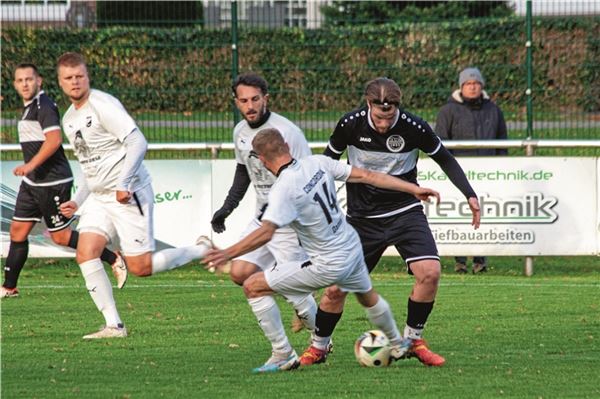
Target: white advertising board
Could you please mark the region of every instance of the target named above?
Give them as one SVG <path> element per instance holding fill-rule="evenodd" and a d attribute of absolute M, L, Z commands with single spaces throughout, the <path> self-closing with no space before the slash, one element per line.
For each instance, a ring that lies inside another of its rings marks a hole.
<path fill-rule="evenodd" d="M 479 197 L 483 215 L 481 227 L 476 231 L 470 226 L 471 218 L 467 202 L 462 195 L 451 183 L 436 163 L 429 159 L 419 161 L 419 172 L 418 179 L 421 185 L 434 188 L 441 192 L 442 200 L 438 206 L 426 205 L 426 213 L 440 253 L 446 255 L 587 255 L 598 254 L 598 179 L 597 158 L 512 157 L 508 158 L 491 157 L 487 158 L 460 158 L 459 162 Z"/>
<path fill-rule="evenodd" d="M 431 159 L 421 159 L 418 164 L 420 184 L 440 191 L 443 199 L 439 205 L 427 205 L 425 209 L 441 255 L 521 255 L 525 256 L 546 255 L 585 255 L 598 254 L 600 246 L 600 208 L 598 192 L 600 173 L 600 166 L 596 158 L 515 157 L 509 158 L 492 157 L 488 158 L 460 158 L 460 163 L 479 196 L 483 211 L 482 226 L 476 231 L 470 225 L 471 218 L 466 200 Z M 255 212 L 255 195 L 251 186 L 238 207 L 226 220 L 226 231 L 220 235 L 212 232 L 210 222 L 212 215 L 222 204 L 232 183 L 236 165 L 234 160 L 153 160 L 145 162 L 152 176 L 155 195 L 155 235 L 158 247 L 191 245 L 199 234 L 209 235 L 219 247 L 233 244 L 245 229 Z M 19 162 L 2 162 L 2 256 L 6 256 L 9 242 L 8 231 L 20 179 L 12 175 L 12 170 Z M 53 245 L 41 223 L 30 236 L 30 256 L 39 257 L 72 256 L 72 252 Z M 77 181 L 81 176 L 76 162 L 71 162 Z M 345 190 L 341 186 L 338 195 L 341 202 L 345 206 Z"/>

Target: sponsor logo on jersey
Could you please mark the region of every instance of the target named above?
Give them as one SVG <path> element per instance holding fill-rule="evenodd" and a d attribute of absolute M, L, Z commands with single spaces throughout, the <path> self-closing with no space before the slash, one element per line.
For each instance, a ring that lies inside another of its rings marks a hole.
<path fill-rule="evenodd" d="M 79 157 L 88 158 L 90 155 L 90 149 L 87 144 L 87 143 L 83 137 L 81 130 L 78 130 L 75 134 L 75 138 L 73 144 L 74 150 L 77 156 Z"/>
<path fill-rule="evenodd" d="M 372 141 L 371 138 L 367 137 L 360 137 L 359 140 L 361 142 L 366 142 L 370 143 Z"/>
<path fill-rule="evenodd" d="M 397 135 L 391 135 L 386 141 L 386 146 L 390 151 L 395 152 L 399 152 L 403 149 L 405 145 L 405 141 L 401 136 Z"/>

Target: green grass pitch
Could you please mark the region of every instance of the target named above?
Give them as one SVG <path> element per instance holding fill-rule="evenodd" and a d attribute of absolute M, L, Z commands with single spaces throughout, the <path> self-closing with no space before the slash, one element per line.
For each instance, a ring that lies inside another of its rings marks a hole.
<path fill-rule="evenodd" d="M 383 369 L 360 368 L 353 355 L 353 341 L 363 332 L 372 328 L 355 299 L 350 297 L 334 338 L 334 352 L 325 364 L 289 372 L 255 376 L 250 372 L 270 355 L 270 346 L 261 333 L 240 288 L 229 281 L 227 276 L 210 275 L 196 264 L 146 279 L 131 277 L 124 290 L 115 290 L 116 301 L 130 334 L 128 338 L 87 342 L 80 337 L 97 329 L 103 323 L 86 290 L 74 260 L 29 260 L 20 279 L 21 297 L 1 300 L 1 398 L 416 398 L 538 398 L 600 398 L 600 261 L 596 257 L 536 258 L 534 277 L 522 277 L 522 258 L 490 258 L 491 270 L 485 275 L 454 275 L 452 259 L 446 257 L 437 301 L 425 332 L 431 348 L 447 357 L 444 368 L 425 368 L 416 359 L 403 360 Z M 406 302 L 413 280 L 398 265 L 398 258 L 385 258 L 373 274 L 374 285 L 392 306 L 400 328 L 404 326 Z M 307 346 L 309 333 L 288 334 L 298 352 Z M 278 301 L 287 327 L 293 314 L 288 304 Z"/>

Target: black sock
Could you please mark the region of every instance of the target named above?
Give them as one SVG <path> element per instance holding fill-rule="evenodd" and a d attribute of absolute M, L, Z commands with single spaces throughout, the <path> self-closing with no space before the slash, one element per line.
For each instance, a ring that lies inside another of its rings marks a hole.
<path fill-rule="evenodd" d="M 331 336 L 336 326 L 342 315 L 342 313 L 331 313 L 323 311 L 319 306 L 316 316 L 316 322 L 315 320 L 316 328 L 315 335 L 322 337 L 327 337 Z"/>
<path fill-rule="evenodd" d="M 15 288 L 21 271 L 27 259 L 28 255 L 29 245 L 28 240 L 20 242 L 11 241 L 9 250 L 4 267 L 5 273 L 5 280 L 3 286 L 6 288 Z"/>
<path fill-rule="evenodd" d="M 77 248 L 77 247 L 79 236 L 78 232 L 74 230 L 72 230 L 71 233 L 71 235 L 69 239 L 68 246 L 69 247 L 76 250 Z"/>
<path fill-rule="evenodd" d="M 100 259 L 110 265 L 112 265 L 116 261 L 117 257 L 115 253 L 106 248 L 105 247 L 100 257 Z M 79 232 L 72 230 L 68 245 L 70 248 L 77 249 L 77 247 L 79 236 Z"/>
<path fill-rule="evenodd" d="M 117 255 L 112 251 L 106 248 L 105 247 L 100 257 L 100 259 L 110 265 L 111 265 L 116 261 L 117 257 Z"/>
<path fill-rule="evenodd" d="M 427 321 L 428 317 L 432 310 L 435 301 L 429 302 L 415 302 L 408 298 L 408 304 L 407 319 L 406 323 L 409 327 L 417 329 L 423 329 Z"/>

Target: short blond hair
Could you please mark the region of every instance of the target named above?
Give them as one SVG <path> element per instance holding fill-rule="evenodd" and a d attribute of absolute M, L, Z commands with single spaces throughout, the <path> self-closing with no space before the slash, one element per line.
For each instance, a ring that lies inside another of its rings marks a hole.
<path fill-rule="evenodd" d="M 82 65 L 87 68 L 85 58 L 81 54 L 73 52 L 66 52 L 59 57 L 57 61 L 57 69 L 62 66 L 70 67 L 74 67 Z"/>
<path fill-rule="evenodd" d="M 268 128 L 259 131 L 254 138 L 252 142 L 253 150 L 258 154 L 269 160 L 276 158 L 278 156 L 283 155 L 289 152 L 289 150 L 280 132 L 274 128 Z"/>

